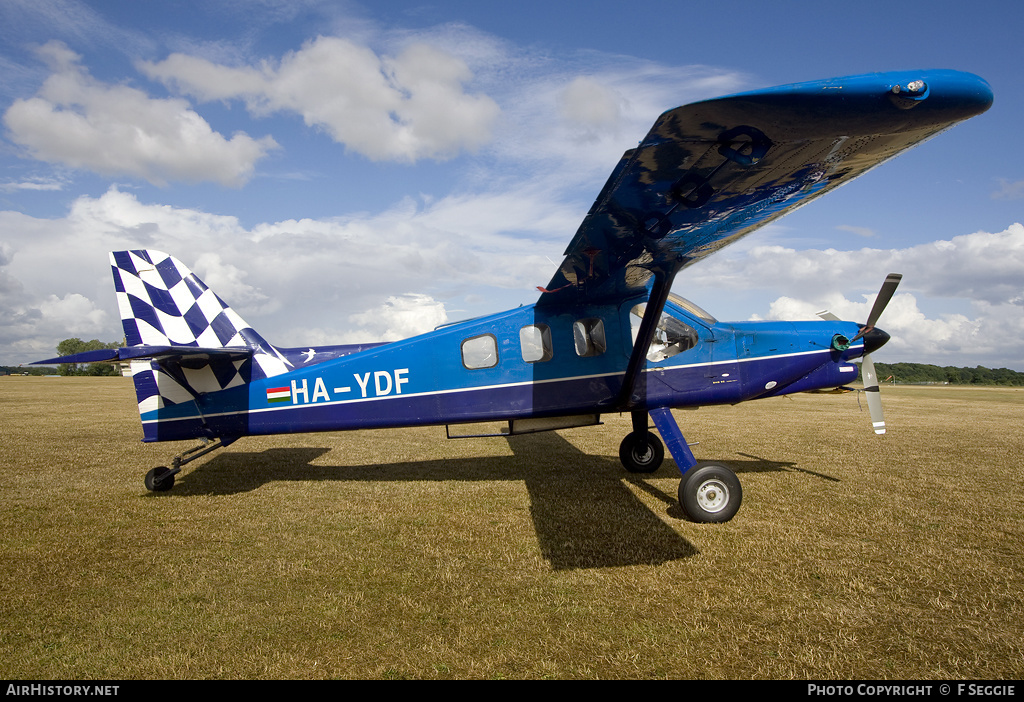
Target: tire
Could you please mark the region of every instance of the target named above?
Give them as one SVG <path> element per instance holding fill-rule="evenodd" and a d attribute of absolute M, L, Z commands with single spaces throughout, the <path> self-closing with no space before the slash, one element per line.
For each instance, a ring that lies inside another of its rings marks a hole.
<path fill-rule="evenodd" d="M 703 523 L 720 523 L 728 521 L 738 512 L 742 501 L 742 488 L 739 480 L 733 471 L 719 465 L 705 465 L 690 469 L 681 480 L 679 490 L 679 502 L 687 514 L 693 521 Z"/>
<path fill-rule="evenodd" d="M 144 480 L 147 490 L 154 492 L 162 492 L 170 490 L 173 487 L 175 479 L 169 468 L 161 466 L 148 471 Z"/>
<path fill-rule="evenodd" d="M 619 454 L 620 460 L 627 471 L 634 473 L 652 473 L 658 470 L 664 459 L 664 446 L 660 439 L 653 433 L 639 434 L 634 432 L 627 435 L 620 445 Z"/>

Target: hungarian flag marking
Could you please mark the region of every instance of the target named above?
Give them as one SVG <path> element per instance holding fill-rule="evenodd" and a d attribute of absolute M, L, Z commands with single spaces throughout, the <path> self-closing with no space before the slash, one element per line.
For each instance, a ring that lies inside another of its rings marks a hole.
<path fill-rule="evenodd" d="M 287 385 L 286 387 L 272 388 L 267 388 L 267 403 L 274 403 L 287 402 L 291 400 L 291 389 Z"/>

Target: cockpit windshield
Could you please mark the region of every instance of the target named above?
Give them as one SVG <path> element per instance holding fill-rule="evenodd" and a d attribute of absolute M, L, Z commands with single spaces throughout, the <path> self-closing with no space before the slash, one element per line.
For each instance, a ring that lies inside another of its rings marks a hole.
<path fill-rule="evenodd" d="M 705 322 L 712 325 L 717 323 L 717 319 L 700 307 L 694 303 L 673 293 L 669 293 L 669 300 L 675 305 L 679 307 Z"/>
<path fill-rule="evenodd" d="M 658 322 L 655 333 L 648 350 L 647 357 L 649 361 L 654 362 L 660 361 L 692 348 L 698 341 L 698 334 L 693 328 L 667 313 L 663 312 Z M 630 315 L 632 335 L 635 343 L 646 307 L 646 303 L 641 303 L 634 306 L 631 310 Z"/>

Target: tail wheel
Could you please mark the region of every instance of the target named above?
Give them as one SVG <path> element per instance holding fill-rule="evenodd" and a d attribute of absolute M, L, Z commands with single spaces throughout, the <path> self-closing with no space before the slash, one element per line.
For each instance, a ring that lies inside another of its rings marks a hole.
<path fill-rule="evenodd" d="M 627 435 L 620 445 L 619 454 L 620 460 L 628 472 L 635 473 L 651 473 L 656 471 L 661 465 L 664 459 L 664 446 L 660 439 L 652 432 L 638 433 L 634 432 Z"/>
<path fill-rule="evenodd" d="M 145 486 L 149 491 L 158 492 L 168 491 L 173 487 L 175 480 L 174 473 L 169 468 L 161 466 L 148 471 L 144 480 Z"/>
<path fill-rule="evenodd" d="M 742 500 L 742 489 L 738 478 L 730 469 L 718 465 L 706 465 L 688 470 L 679 484 L 679 502 L 690 518 L 697 522 L 710 523 L 719 523 L 729 521 L 739 510 Z"/>

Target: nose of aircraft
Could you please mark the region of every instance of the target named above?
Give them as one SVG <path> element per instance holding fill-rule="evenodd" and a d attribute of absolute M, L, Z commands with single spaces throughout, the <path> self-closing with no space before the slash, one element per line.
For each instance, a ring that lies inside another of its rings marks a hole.
<path fill-rule="evenodd" d="M 890 335 L 879 328 L 875 328 L 863 335 L 865 349 L 864 354 L 869 354 L 881 347 L 890 339 Z"/>

